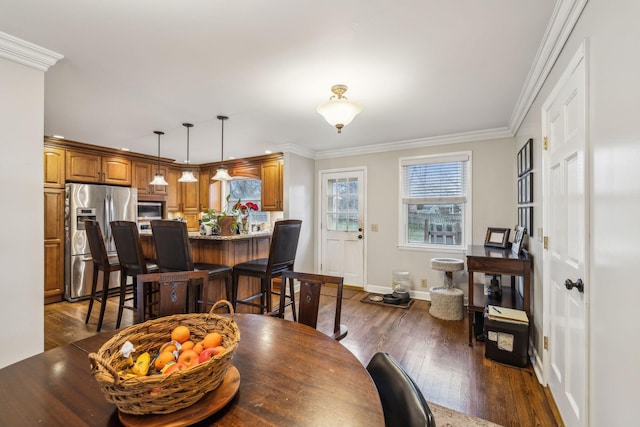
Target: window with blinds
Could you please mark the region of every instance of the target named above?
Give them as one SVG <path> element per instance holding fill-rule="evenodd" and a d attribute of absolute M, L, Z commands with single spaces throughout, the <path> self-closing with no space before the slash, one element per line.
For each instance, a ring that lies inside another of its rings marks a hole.
<path fill-rule="evenodd" d="M 470 212 L 468 197 L 469 185 L 469 169 L 470 155 L 465 152 L 444 155 L 401 159 L 401 199 L 404 223 L 404 244 L 412 246 L 428 246 L 432 245 L 458 247 L 465 247 L 465 227 L 467 212 Z"/>

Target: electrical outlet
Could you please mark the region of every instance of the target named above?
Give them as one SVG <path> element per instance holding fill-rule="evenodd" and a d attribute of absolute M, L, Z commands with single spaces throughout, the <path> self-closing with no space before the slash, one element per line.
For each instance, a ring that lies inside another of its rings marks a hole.
<path fill-rule="evenodd" d="M 371 224 L 371 231 L 373 232 L 377 232 L 379 231 L 378 226 L 378 224 Z"/>
<path fill-rule="evenodd" d="M 421 279 L 421 287 L 425 287 L 425 288 L 427 287 L 427 283 L 428 283 L 426 278 L 422 278 L 424 279 Z"/>

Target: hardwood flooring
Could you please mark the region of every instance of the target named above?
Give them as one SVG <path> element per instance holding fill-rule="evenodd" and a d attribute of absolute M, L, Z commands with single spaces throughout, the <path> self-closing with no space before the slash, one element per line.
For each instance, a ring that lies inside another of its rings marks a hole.
<path fill-rule="evenodd" d="M 484 343 L 476 343 L 470 348 L 467 341 L 467 317 L 462 321 L 443 321 L 428 314 L 429 302 L 416 300 L 408 310 L 359 302 L 367 294 L 363 292 L 349 292 L 350 297 L 343 300 L 342 323 L 348 326 L 348 336 L 341 341 L 365 366 L 377 351 L 388 352 L 400 362 L 416 382 L 427 400 L 463 413 L 482 418 L 504 426 L 561 426 L 556 409 L 544 388 L 539 384 L 531 367 L 522 369 L 484 359 Z M 88 302 L 62 302 L 45 306 L 45 350 L 94 335 L 99 310 L 94 306 L 89 325 L 83 324 Z M 318 329 L 326 333 L 332 332 L 335 301 L 331 296 L 322 296 Z M 114 329 L 117 311 L 116 298 L 110 298 L 102 330 Z M 121 327 L 132 325 L 133 311 L 125 310 Z"/>

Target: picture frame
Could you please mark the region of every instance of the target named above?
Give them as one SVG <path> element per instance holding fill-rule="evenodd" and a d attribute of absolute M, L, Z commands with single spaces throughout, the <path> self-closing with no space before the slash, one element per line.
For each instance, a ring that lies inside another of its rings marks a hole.
<path fill-rule="evenodd" d="M 530 138 L 519 151 L 517 157 L 517 171 L 518 177 L 522 176 L 528 172 L 532 170 L 532 158 L 533 140 L 534 139 Z"/>
<path fill-rule="evenodd" d="M 525 230 L 528 236 L 533 237 L 533 207 L 530 206 L 526 207 L 518 207 L 518 225 L 522 226 Z"/>
<path fill-rule="evenodd" d="M 508 248 L 510 229 L 508 228 L 499 228 L 489 227 L 486 234 L 484 246 L 502 248 Z"/>
<path fill-rule="evenodd" d="M 530 172 L 518 179 L 518 204 L 527 204 L 533 202 L 533 172 Z"/>
<path fill-rule="evenodd" d="M 526 233 L 524 227 L 520 226 L 515 226 L 515 232 L 514 239 L 511 246 L 512 253 L 519 256 L 525 239 Z"/>

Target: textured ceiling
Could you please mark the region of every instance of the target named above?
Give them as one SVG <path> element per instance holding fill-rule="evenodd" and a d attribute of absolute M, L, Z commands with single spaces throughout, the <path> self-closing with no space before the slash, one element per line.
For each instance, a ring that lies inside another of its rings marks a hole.
<path fill-rule="evenodd" d="M 231 117 L 225 124 L 225 156 L 246 157 L 286 148 L 308 153 L 338 153 L 375 144 L 387 144 L 475 131 L 507 129 L 555 6 L 556 0 L 400 0 L 388 1 L 214 0 L 167 1 L 163 0 L 0 0 L 0 30 L 65 56 L 45 74 L 45 135 L 64 135 L 66 139 L 157 155 L 157 138 L 152 131 L 164 130 L 161 155 L 181 162 L 186 159 L 186 130 L 181 123 L 191 121 L 191 162 L 202 163 L 220 160 L 221 126 L 217 114 Z M 363 112 L 339 134 L 316 111 L 316 106 L 331 97 L 330 87 L 337 83 L 349 85 L 347 96 L 363 105 Z"/>

